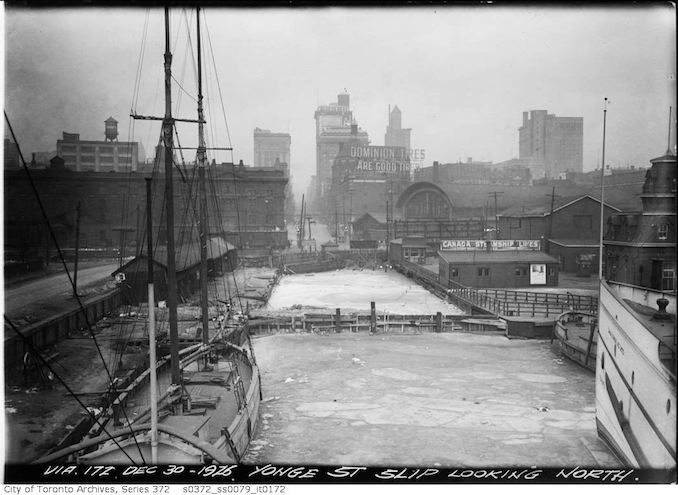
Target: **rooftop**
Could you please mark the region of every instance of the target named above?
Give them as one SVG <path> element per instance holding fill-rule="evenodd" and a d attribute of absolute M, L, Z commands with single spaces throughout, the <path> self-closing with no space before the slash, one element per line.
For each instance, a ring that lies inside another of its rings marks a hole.
<path fill-rule="evenodd" d="M 444 261 L 455 263 L 494 263 L 517 262 L 523 262 L 558 263 L 558 260 L 540 251 L 501 250 L 503 251 L 439 251 L 438 254 Z"/>

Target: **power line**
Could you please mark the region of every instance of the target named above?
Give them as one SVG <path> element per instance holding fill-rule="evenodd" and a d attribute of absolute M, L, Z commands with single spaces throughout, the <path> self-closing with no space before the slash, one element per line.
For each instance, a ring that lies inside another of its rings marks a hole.
<path fill-rule="evenodd" d="M 20 157 L 24 169 L 28 178 L 29 183 L 37 201 L 43 216 L 45 218 L 47 227 L 58 253 L 66 274 L 74 291 L 75 291 L 75 283 L 69 271 L 62 251 L 57 240 L 55 233 L 47 216 L 45 207 L 40 198 L 38 191 L 31 174 L 27 166 L 22 152 L 20 146 L 6 112 L 4 110 L 4 116 Z M 98 342 L 94 333 L 85 308 L 79 295 L 76 292 L 76 300 L 82 312 L 89 333 L 94 343 L 109 380 L 110 385 L 113 391 L 116 391 L 116 386 L 105 360 Z M 143 453 L 134 435 L 134 441 L 144 462 Z M 124 407 L 123 412 L 128 425 L 130 422 Z"/>
<path fill-rule="evenodd" d="M 68 392 L 88 414 L 94 421 L 98 425 L 102 427 L 102 429 L 133 464 L 137 464 L 136 463 L 111 435 L 99 421 L 92 411 L 88 407 L 83 404 L 77 396 L 60 376 L 40 354 L 29 339 L 22 333 L 6 315 L 3 316 L 7 324 L 12 328 L 22 341 L 31 351 L 60 383 L 65 387 Z M 138 449 L 144 463 L 143 455 L 140 449 Z"/>

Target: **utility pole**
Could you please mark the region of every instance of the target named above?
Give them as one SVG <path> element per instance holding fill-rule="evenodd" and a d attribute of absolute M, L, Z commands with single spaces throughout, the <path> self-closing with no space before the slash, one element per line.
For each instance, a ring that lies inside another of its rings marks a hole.
<path fill-rule="evenodd" d="M 139 255 L 141 251 L 140 246 L 141 239 L 140 234 L 140 207 L 138 203 L 136 206 L 136 220 L 137 218 L 136 227 L 137 225 L 136 232 L 136 249 L 135 256 Z"/>
<path fill-rule="evenodd" d="M 306 195 L 302 194 L 302 199 L 300 216 L 300 220 L 298 228 L 298 247 L 300 248 L 302 247 L 302 243 L 304 236 L 304 210 L 305 196 Z"/>
<path fill-rule="evenodd" d="M 553 215 L 554 214 L 555 198 L 560 196 L 555 195 L 555 186 L 553 186 L 552 191 L 551 198 L 551 202 L 549 219 L 546 239 L 544 241 L 544 250 L 548 255 L 550 248 L 548 240 L 552 237 Z"/>
<path fill-rule="evenodd" d="M 494 198 L 495 214 L 495 233 L 496 239 L 499 239 L 500 235 L 498 223 L 498 196 L 504 194 L 503 192 L 499 191 L 494 191 L 489 193 L 488 192 L 488 196 L 493 196 Z"/>
<path fill-rule="evenodd" d="M 79 200 L 76 209 L 76 237 L 75 242 L 74 265 L 73 290 L 73 297 L 77 299 L 78 295 L 77 288 L 78 262 L 79 241 L 80 235 L 81 208 L 81 204 Z"/>
<path fill-rule="evenodd" d="M 352 219 L 353 211 L 352 202 L 353 198 L 353 194 L 354 190 L 352 186 L 349 189 L 350 200 L 349 207 L 349 231 L 348 229 L 349 235 L 349 244 L 350 246 L 350 241 L 352 238 L 352 227 L 353 217 Z"/>
<path fill-rule="evenodd" d="M 387 199 L 386 204 L 386 241 L 387 246 L 386 248 L 388 253 L 388 247 L 390 240 L 390 227 L 389 206 L 389 202 Z"/>

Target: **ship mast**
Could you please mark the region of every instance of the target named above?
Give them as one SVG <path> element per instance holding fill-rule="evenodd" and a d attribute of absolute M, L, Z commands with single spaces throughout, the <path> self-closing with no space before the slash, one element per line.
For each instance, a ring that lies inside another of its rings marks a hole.
<path fill-rule="evenodd" d="M 149 313 L 148 323 L 149 347 L 150 394 L 151 422 L 151 457 L 153 465 L 157 465 L 158 461 L 157 457 L 158 451 L 158 403 L 156 361 L 157 363 L 156 346 L 155 311 L 154 290 L 153 236 L 152 235 L 152 201 L 151 178 L 146 178 L 147 234 L 147 250 L 148 305 Z"/>
<path fill-rule="evenodd" d="M 208 312 L 207 276 L 207 211 L 205 185 L 206 149 L 204 134 L 204 119 L 202 85 L 201 48 L 200 21 L 200 8 L 197 6 L 197 51 L 198 73 L 198 96 L 197 103 L 199 138 L 197 154 L 197 159 L 199 179 L 200 205 L 200 233 L 201 267 L 200 271 L 201 293 L 202 325 L 202 338 L 203 344 L 209 344 L 209 336 L 208 327 L 209 323 Z"/>
<path fill-rule="evenodd" d="M 173 155 L 173 136 L 174 122 L 171 109 L 171 71 L 172 55 L 170 51 L 170 35 L 169 8 L 165 6 L 165 48 L 164 61 L 165 83 L 165 114 L 162 124 L 162 133 L 164 153 L 167 244 L 167 299 L 169 311 L 169 318 L 171 353 L 171 375 L 173 384 L 181 385 L 181 375 L 179 363 L 179 350 L 177 312 L 176 273 L 174 232 Z"/>

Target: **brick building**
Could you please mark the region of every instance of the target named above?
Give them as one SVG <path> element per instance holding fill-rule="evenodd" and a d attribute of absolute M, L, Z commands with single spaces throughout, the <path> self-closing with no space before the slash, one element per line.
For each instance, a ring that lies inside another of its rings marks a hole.
<path fill-rule="evenodd" d="M 481 218 L 461 218 L 453 216 L 453 205 L 445 191 L 437 185 L 430 182 L 417 182 L 409 185 L 397 198 L 394 202 L 395 207 L 389 229 L 391 238 L 414 236 L 420 236 L 426 239 L 431 245 L 435 245 L 443 239 L 459 239 L 482 238 L 484 234 L 484 224 Z"/>
<path fill-rule="evenodd" d="M 21 165 L 19 150 L 16 144 L 9 139 L 4 137 L 3 152 L 4 169 L 18 169 Z"/>
<path fill-rule="evenodd" d="M 389 215 L 386 210 L 387 204 L 392 205 L 398 197 L 410 184 L 410 160 L 407 148 L 364 145 L 355 133 L 353 139 L 343 144 L 334 160 L 332 171 L 332 186 L 327 195 L 327 201 L 333 210 L 327 212 L 332 218 L 336 213 L 342 224 L 347 226 L 366 213 L 370 213 L 374 217 Z M 389 210 L 394 210 L 390 205 Z"/>
<path fill-rule="evenodd" d="M 543 240 L 545 251 L 560 260 L 560 271 L 573 273 L 581 271 L 580 264 L 586 263 L 589 274 L 597 272 L 599 249 L 600 223 L 600 199 L 587 195 L 572 199 L 559 199 L 554 202 L 553 215 L 550 209 L 550 200 L 545 197 L 539 204 L 516 206 L 505 210 L 497 216 L 500 238 Z M 622 211 L 606 202 L 604 209 L 605 222 L 613 214 Z"/>
<path fill-rule="evenodd" d="M 145 229 L 144 215 L 146 198 L 144 175 L 136 173 L 120 174 L 109 172 L 76 172 L 58 167 L 59 157 L 55 157 L 53 166 L 48 169 L 33 171 L 32 177 L 61 247 L 75 246 L 76 206 L 81 203 L 80 246 L 84 248 L 120 247 L 122 239 L 128 256 L 134 254 Z M 208 186 L 208 210 L 210 234 L 225 233 L 225 240 L 239 248 L 282 247 L 287 246 L 287 234 L 284 220 L 284 192 L 287 179 L 281 171 L 264 168 L 257 169 L 241 165 L 225 164 L 217 165 L 213 162 L 208 168 L 207 176 L 211 178 L 212 187 Z M 38 250 L 45 256 L 54 254 L 45 223 L 34 194 L 23 171 L 5 171 L 4 184 L 4 206 L 6 214 L 5 223 L 5 249 Z M 194 197 L 198 189 L 193 180 L 198 174 L 190 174 L 186 182 L 176 174 L 175 179 L 175 226 L 177 234 L 196 235 L 197 215 Z M 161 226 L 162 199 L 164 192 L 164 174 L 153 179 L 154 201 L 154 225 Z M 191 191 L 193 202 L 187 200 Z M 163 241 L 162 230 L 159 241 Z"/>
<path fill-rule="evenodd" d="M 605 255 L 604 274 L 607 279 L 676 293 L 676 155 L 667 151 L 666 155 L 651 160 L 652 166 L 646 173 L 646 177 L 641 196 L 643 206 L 641 212 L 611 215 L 607 220 L 607 229 L 604 237 Z"/>
<path fill-rule="evenodd" d="M 80 134 L 63 132 L 63 138 L 57 141 L 57 155 L 61 156 L 64 160 L 66 168 L 76 171 L 115 172 L 138 171 L 139 163 L 144 161 L 144 157 L 140 155 L 140 150 L 143 150 L 137 142 L 128 142 L 118 141 L 117 121 L 111 117 L 105 121 L 105 141 L 87 140 L 80 140 Z"/>
<path fill-rule="evenodd" d="M 581 172 L 583 168 L 583 117 L 558 117 L 553 114 L 548 114 L 547 110 L 533 110 L 529 112 L 523 112 L 523 122 L 519 130 L 519 159 L 524 160 L 532 160 L 534 164 L 532 175 L 537 178 L 542 177 L 551 178 L 558 177 L 560 173 L 571 172 Z"/>
<path fill-rule="evenodd" d="M 558 285 L 558 260 L 538 250 L 520 250 L 516 249 L 494 250 L 483 246 L 484 241 L 477 241 L 480 245 L 480 249 L 446 251 L 442 249 L 438 252 L 439 262 L 439 282 L 449 288 L 455 283 L 474 288 L 513 288 L 543 286 L 554 287 Z M 502 241 L 485 241 L 489 243 Z"/>

